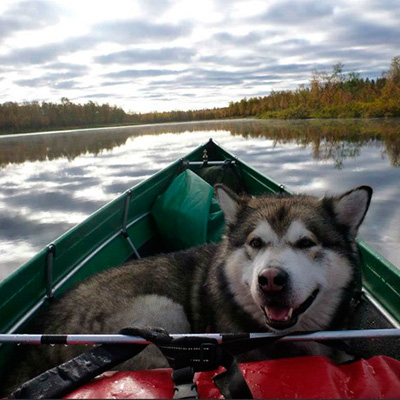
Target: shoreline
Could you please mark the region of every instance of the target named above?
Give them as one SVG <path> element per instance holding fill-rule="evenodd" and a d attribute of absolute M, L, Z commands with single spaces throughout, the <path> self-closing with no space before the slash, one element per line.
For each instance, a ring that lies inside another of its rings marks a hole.
<path fill-rule="evenodd" d="M 138 127 L 143 127 L 161 125 L 169 125 L 191 123 L 205 123 L 223 121 L 247 120 L 270 121 L 327 121 L 331 120 L 338 121 L 355 120 L 366 121 L 379 120 L 386 121 L 400 119 L 400 116 L 374 117 L 314 117 L 312 116 L 304 118 L 284 118 L 270 117 L 254 116 L 242 117 L 234 117 L 218 119 L 204 119 L 196 120 L 155 122 L 149 123 L 126 123 L 122 124 L 100 125 L 76 126 L 55 128 L 50 130 L 46 129 L 33 131 L 31 130 L 27 130 L 11 132 L 0 132 L 0 138 L 8 138 L 41 135 L 86 131 L 108 129 L 120 129 Z"/>

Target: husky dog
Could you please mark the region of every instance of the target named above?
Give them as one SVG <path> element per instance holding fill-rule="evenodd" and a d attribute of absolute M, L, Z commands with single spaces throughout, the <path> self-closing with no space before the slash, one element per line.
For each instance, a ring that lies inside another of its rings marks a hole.
<path fill-rule="evenodd" d="M 372 193 L 371 187 L 362 186 L 335 197 L 317 198 L 309 195 L 242 197 L 221 185 L 216 185 L 216 192 L 225 215 L 227 229 L 221 244 L 207 244 L 184 251 L 129 262 L 96 275 L 79 284 L 51 306 L 39 324 L 40 331 L 46 333 L 115 333 L 127 326 L 160 326 L 172 333 L 236 332 L 277 331 L 285 333 L 343 327 L 353 293 L 360 285 L 360 263 L 356 237 L 358 229 L 368 209 Z M 75 346 L 33 346 L 19 363 L 11 384 L 17 384 L 82 352 L 82 348 Z M 139 369 L 164 366 L 158 359 L 142 355 L 124 364 L 123 368 Z"/>

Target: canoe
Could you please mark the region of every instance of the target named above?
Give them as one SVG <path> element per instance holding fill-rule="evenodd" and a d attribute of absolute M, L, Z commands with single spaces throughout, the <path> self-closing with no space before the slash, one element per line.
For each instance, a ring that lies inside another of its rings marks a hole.
<path fill-rule="evenodd" d="M 131 258 L 139 258 L 165 251 L 168 242 L 162 240 L 159 225 L 155 222 L 152 211 L 155 202 L 168 188 L 177 176 L 184 170 L 190 170 L 212 183 L 219 172 L 228 166 L 234 171 L 234 177 L 248 194 L 291 193 L 286 187 L 261 174 L 210 139 L 210 141 L 124 193 L 100 209 L 83 222 L 76 226 L 48 245 L 33 258 L 0 284 L 0 333 L 13 334 L 23 331 L 29 321 L 54 297 L 58 297 L 76 283 L 98 272 L 121 264 Z M 353 329 L 392 329 L 400 327 L 400 271 L 361 239 L 357 240 L 362 256 L 362 269 L 363 289 L 361 305 Z M 400 358 L 400 346 L 387 337 L 379 340 L 358 341 L 357 345 L 364 357 L 387 357 L 377 360 L 377 364 L 391 365 L 386 371 L 392 382 L 391 390 L 397 390 L 396 381 L 400 381 L 400 369 L 396 363 Z M 13 355 L 14 344 L 1 344 L 0 349 L 0 377 Z M 305 368 L 328 371 L 335 367 L 327 360 L 316 357 L 310 359 L 306 357 L 306 364 L 315 359 L 316 363 Z M 127 373 L 118 379 L 142 379 L 133 373 Z M 154 389 L 154 379 L 161 379 L 162 375 L 148 371 Z M 296 397 L 313 397 L 310 391 L 301 393 L 297 392 Z M 270 361 L 257 366 L 258 370 L 269 367 Z M 286 364 L 280 367 L 275 365 L 274 370 L 290 368 Z M 325 397 L 320 391 L 314 391 L 315 397 Z M 354 367 L 365 371 L 365 364 Z M 278 391 L 271 394 L 279 397 L 284 395 Z M 382 366 L 381 378 L 387 379 Z M 94 389 L 93 397 L 100 397 L 98 392 Z M 205 397 L 212 397 L 210 392 L 203 392 Z M 297 357 L 296 366 L 302 365 Z M 294 392 L 289 392 L 288 397 L 294 396 Z M 205 236 L 196 241 L 203 240 L 208 240 Z M 291 382 L 296 382 L 295 378 L 291 377 Z M 207 232 L 213 237 L 214 232 Z M 340 373 L 334 370 L 333 375 Z"/>

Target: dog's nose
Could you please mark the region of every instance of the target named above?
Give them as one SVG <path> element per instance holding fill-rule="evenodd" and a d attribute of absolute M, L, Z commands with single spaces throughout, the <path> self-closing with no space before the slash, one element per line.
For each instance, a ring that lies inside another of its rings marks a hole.
<path fill-rule="evenodd" d="M 261 272 L 258 278 L 258 282 L 261 289 L 265 292 L 279 291 L 282 290 L 289 280 L 289 276 L 287 272 L 278 267 L 270 267 Z"/>

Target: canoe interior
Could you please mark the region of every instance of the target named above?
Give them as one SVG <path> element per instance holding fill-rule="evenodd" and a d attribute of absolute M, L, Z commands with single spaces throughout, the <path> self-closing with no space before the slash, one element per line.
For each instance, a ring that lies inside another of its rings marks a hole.
<path fill-rule="evenodd" d="M 96 212 L 86 220 L 67 232 L 44 249 L 7 279 L 0 283 L 0 333 L 20 332 L 26 323 L 38 310 L 49 302 L 45 293 L 52 293 L 56 298 L 75 283 L 93 274 L 120 264 L 136 255 L 123 232 L 124 226 L 135 248 L 142 257 L 166 250 L 159 247 L 159 235 L 150 211 L 155 200 L 181 171 L 185 162 L 178 160 L 168 167 L 128 191 Z M 359 244 L 363 260 L 363 285 L 365 290 L 359 316 L 354 322 L 355 328 L 382 328 L 400 325 L 400 271 L 361 240 Z M 183 161 L 201 161 L 206 149 L 209 162 L 214 161 L 235 160 L 244 190 L 250 194 L 289 192 L 286 188 L 261 174 L 235 157 L 212 141 L 202 145 L 186 156 Z M 393 346 L 394 341 L 387 345 L 382 341 L 376 345 L 378 352 L 387 354 L 388 348 L 393 350 L 388 355 L 400 358 L 400 346 Z M 0 347 L 0 370 L 5 367 L 12 351 L 12 346 L 4 345 Z M 369 354 L 375 351 L 368 348 L 363 349 Z M 202 167 L 194 167 L 195 172 Z"/>

